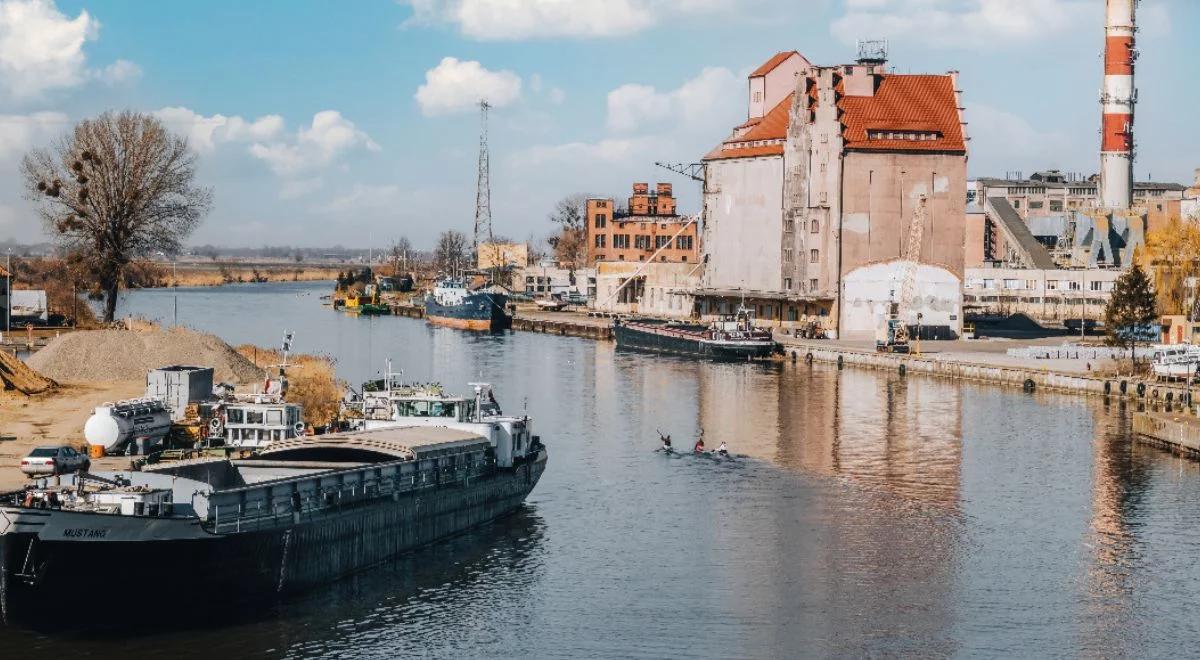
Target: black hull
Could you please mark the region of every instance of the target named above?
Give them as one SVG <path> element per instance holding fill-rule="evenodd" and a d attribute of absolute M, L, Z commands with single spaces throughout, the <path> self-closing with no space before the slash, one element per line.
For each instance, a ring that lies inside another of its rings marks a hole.
<path fill-rule="evenodd" d="M 772 341 L 765 341 L 749 343 L 723 343 L 706 340 L 699 336 L 695 337 L 680 336 L 680 334 L 666 335 L 623 324 L 617 324 L 614 328 L 615 343 L 619 349 L 629 349 L 708 359 L 729 360 L 763 359 L 769 357 L 775 352 L 776 344 Z"/>
<path fill-rule="evenodd" d="M 209 609 L 258 601 L 309 589 L 382 562 L 415 548 L 465 531 L 517 511 L 538 481 L 547 461 L 544 449 L 537 460 L 468 483 L 400 494 L 397 498 L 384 497 L 283 527 L 185 540 L 114 542 L 45 541 L 28 532 L 0 535 L 0 600 L 5 620 L 21 621 L 60 609 L 72 593 L 100 596 L 115 614 L 123 606 L 138 606 L 142 613 L 155 607 L 141 607 L 162 598 L 163 617 L 174 617 L 189 607 Z"/>
<path fill-rule="evenodd" d="M 461 305 L 442 305 L 431 295 L 425 298 L 425 317 L 432 323 L 460 329 L 497 332 L 510 329 L 512 325 L 512 316 L 506 312 L 507 296 L 496 294 L 475 293 L 469 296 Z"/>

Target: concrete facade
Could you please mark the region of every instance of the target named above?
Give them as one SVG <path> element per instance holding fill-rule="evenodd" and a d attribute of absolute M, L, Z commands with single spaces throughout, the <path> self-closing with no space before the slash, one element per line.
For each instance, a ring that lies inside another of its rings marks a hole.
<path fill-rule="evenodd" d="M 1069 318 L 1101 319 L 1116 280 L 1124 271 L 1113 269 L 1091 269 L 1051 270 L 983 267 L 967 269 L 962 300 L 968 309 L 989 314 L 1006 314 L 1022 313 L 1041 321 L 1059 321 Z"/>
<path fill-rule="evenodd" d="M 880 326 L 897 291 L 907 263 L 898 259 L 857 267 L 843 278 L 841 302 L 842 331 L 839 338 L 849 340 L 871 339 L 875 337 L 875 329 Z M 915 268 L 917 294 L 912 304 L 902 310 L 901 319 L 910 326 L 921 325 L 930 328 L 945 328 L 953 337 L 961 336 L 963 298 L 962 281 L 958 275 L 943 267 L 920 263 Z"/>
<path fill-rule="evenodd" d="M 662 262 L 633 263 L 627 262 L 598 262 L 596 269 L 596 296 L 591 303 L 597 310 L 617 313 L 646 315 L 673 318 L 692 318 L 696 315 L 693 291 L 699 282 L 699 264 Z"/>
<path fill-rule="evenodd" d="M 753 291 L 778 291 L 781 287 L 780 259 L 783 233 L 782 200 L 783 159 L 780 155 L 754 158 L 711 162 L 705 167 L 704 230 L 701 242 L 705 263 L 702 286 L 715 289 L 743 289 Z"/>

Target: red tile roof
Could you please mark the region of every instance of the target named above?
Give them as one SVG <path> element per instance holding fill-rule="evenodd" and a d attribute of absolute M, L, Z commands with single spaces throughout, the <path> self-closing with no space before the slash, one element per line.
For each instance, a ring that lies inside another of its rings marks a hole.
<path fill-rule="evenodd" d="M 965 144 L 952 77 L 948 75 L 916 75 L 883 74 L 873 97 L 844 96 L 840 101 L 843 114 L 845 149 L 850 150 L 893 151 L 933 151 L 966 152 Z M 930 140 L 870 140 L 867 133 L 874 130 L 937 133 L 940 137 Z"/>
<path fill-rule="evenodd" d="M 766 62 L 751 73 L 748 77 L 751 78 L 763 76 L 773 70 L 793 55 L 799 55 L 797 50 L 780 52 L 775 55 Z"/>
<path fill-rule="evenodd" d="M 793 94 L 789 94 L 741 136 L 727 140 L 705 156 L 706 160 L 741 158 L 770 155 L 781 155 L 783 151 L 783 144 L 749 145 L 749 143 L 771 140 L 781 140 L 786 139 Z M 745 124 L 737 128 L 744 128 Z"/>
<path fill-rule="evenodd" d="M 838 102 L 842 112 L 844 148 L 849 151 L 880 151 L 965 153 L 966 149 L 952 77 L 947 75 L 918 75 L 882 74 L 873 97 L 841 96 Z M 739 136 L 729 138 L 705 156 L 703 160 L 714 160 L 776 155 L 782 155 L 789 122 L 793 95 L 789 95 L 755 123 L 748 122 L 734 130 L 748 129 Z M 937 135 L 936 139 L 868 139 L 868 131 L 905 132 Z M 780 143 L 752 144 L 765 141 Z"/>

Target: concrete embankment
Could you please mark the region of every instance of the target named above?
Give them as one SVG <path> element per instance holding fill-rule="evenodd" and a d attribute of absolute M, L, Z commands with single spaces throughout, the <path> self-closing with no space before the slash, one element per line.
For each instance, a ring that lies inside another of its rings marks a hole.
<path fill-rule="evenodd" d="M 1048 368 L 1037 365 L 1038 360 L 1019 360 L 996 354 L 944 350 L 928 355 L 885 354 L 826 341 L 813 341 L 782 337 L 786 360 L 828 363 L 902 373 L 922 374 L 975 381 L 1030 390 L 1044 390 L 1165 402 L 1186 401 L 1191 395 L 1185 384 L 1163 383 L 1130 377 L 1102 376 L 1090 371 L 1072 371 L 1065 368 Z"/>
<path fill-rule="evenodd" d="M 1133 429 L 1138 439 L 1168 448 L 1178 453 L 1200 459 L 1200 421 L 1193 417 L 1154 412 L 1136 413 L 1133 419 Z"/>
<path fill-rule="evenodd" d="M 514 314 L 512 326 L 513 330 L 604 340 L 612 340 L 612 319 L 603 317 L 593 317 L 573 312 L 544 312 L 533 310 L 522 310 Z M 419 305 L 392 305 L 392 311 L 394 315 L 412 318 L 424 318 L 424 308 Z"/>

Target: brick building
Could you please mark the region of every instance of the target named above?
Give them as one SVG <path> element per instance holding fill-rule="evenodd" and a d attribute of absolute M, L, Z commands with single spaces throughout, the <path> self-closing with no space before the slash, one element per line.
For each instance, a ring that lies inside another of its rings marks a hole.
<path fill-rule="evenodd" d="M 586 203 L 588 262 L 615 261 L 644 262 L 648 260 L 670 263 L 698 263 L 700 249 L 696 224 L 691 217 L 678 215 L 670 183 L 658 183 L 652 191 L 648 183 L 636 183 L 624 209 L 618 209 L 612 199 L 589 198 Z"/>

